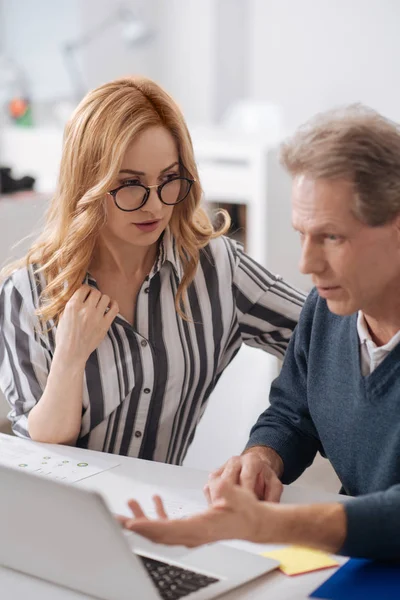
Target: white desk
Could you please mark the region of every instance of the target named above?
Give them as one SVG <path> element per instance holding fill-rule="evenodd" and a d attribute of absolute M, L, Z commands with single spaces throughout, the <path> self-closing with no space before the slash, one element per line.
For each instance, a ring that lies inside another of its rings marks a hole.
<path fill-rule="evenodd" d="M 125 500 L 135 495 L 135 481 L 143 484 L 154 485 L 154 490 L 167 489 L 174 493 L 178 492 L 190 502 L 205 503 L 201 490 L 207 479 L 206 472 L 123 457 L 116 457 L 121 461 L 119 466 L 80 481 L 75 484 L 101 492 L 111 507 L 117 511 Z M 291 578 L 276 571 L 223 596 L 230 600 L 248 599 L 255 600 L 295 600 L 306 599 L 310 593 L 333 573 L 333 568 Z M 5 600 L 81 600 L 88 597 L 31 577 L 0 567 L 0 582 L 1 598 Z M 290 503 L 321 502 L 333 500 L 336 496 L 297 486 L 291 486 L 284 489 L 283 501 Z M 73 458 L 89 454 L 94 458 L 98 453 L 91 451 L 85 451 L 75 448 L 63 447 L 61 452 Z M 275 548 L 275 546 L 258 546 L 242 542 L 236 544 L 253 552 Z M 101 454 L 101 458 L 115 462 L 116 456 Z M 27 544 L 31 544 L 34 552 L 34 542 L 27 539 Z M 338 558 L 339 562 L 345 562 L 346 559 Z M 0 538 L 0 544 L 5 541 Z M 48 449 L 50 445 L 44 445 Z"/>

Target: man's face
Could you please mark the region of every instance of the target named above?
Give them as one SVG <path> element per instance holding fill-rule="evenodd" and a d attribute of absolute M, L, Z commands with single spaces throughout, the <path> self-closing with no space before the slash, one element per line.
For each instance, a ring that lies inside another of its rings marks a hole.
<path fill-rule="evenodd" d="M 378 317 L 382 306 L 389 295 L 398 294 L 400 283 L 400 217 L 388 224 L 373 228 L 357 219 L 352 211 L 354 204 L 354 189 L 351 183 L 345 180 L 311 179 L 303 175 L 294 178 L 292 193 L 292 219 L 294 227 L 301 235 L 302 254 L 299 267 L 302 273 L 310 274 L 320 296 L 326 299 L 329 309 L 334 313 L 341 315 L 349 315 L 361 309 L 366 315 Z"/>

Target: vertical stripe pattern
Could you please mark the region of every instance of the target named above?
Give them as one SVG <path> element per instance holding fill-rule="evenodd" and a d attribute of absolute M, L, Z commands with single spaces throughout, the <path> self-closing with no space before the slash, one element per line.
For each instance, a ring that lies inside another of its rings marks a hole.
<path fill-rule="evenodd" d="M 83 384 L 82 426 L 77 445 L 87 448 L 175 464 L 182 463 L 210 395 L 222 373 L 244 343 L 283 358 L 291 334 L 297 322 L 304 300 L 303 294 L 269 272 L 244 253 L 242 246 L 234 241 L 223 237 L 213 240 L 201 251 L 200 262 L 195 278 L 188 291 L 187 321 L 176 313 L 174 300 L 183 272 L 171 233 L 167 230 L 162 239 L 158 256 L 148 279 L 143 284 L 138 295 L 135 329 L 120 316 L 116 317 L 106 337 L 88 359 Z M 10 406 L 9 416 L 16 436 L 29 437 L 27 418 L 30 410 L 40 399 L 45 387 L 54 351 L 55 331 L 42 331 L 35 313 L 40 294 L 45 284 L 41 275 L 35 274 L 34 265 L 15 272 L 3 283 L 0 293 L 0 386 Z M 96 287 L 96 282 L 88 274 L 86 282 Z"/>

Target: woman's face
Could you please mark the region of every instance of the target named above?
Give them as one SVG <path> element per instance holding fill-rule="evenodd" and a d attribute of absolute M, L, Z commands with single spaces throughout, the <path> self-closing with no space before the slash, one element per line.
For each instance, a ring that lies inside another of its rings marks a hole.
<path fill-rule="evenodd" d="M 113 190 L 127 182 L 141 184 L 145 186 L 160 185 L 180 175 L 179 158 L 175 140 L 168 130 L 161 126 L 154 126 L 147 129 L 136 138 L 128 148 L 123 159 L 118 178 L 113 184 Z M 108 193 L 106 197 L 107 207 L 107 222 L 102 233 L 110 240 L 126 243 L 137 246 L 149 246 L 154 244 L 168 225 L 172 215 L 173 207 L 163 204 L 158 197 L 156 188 L 152 188 L 148 199 L 144 206 L 132 212 L 125 212 L 117 207 L 112 196 Z M 125 208 L 134 206 L 137 198 L 141 198 L 145 192 L 144 188 L 135 188 L 122 189 L 117 195 L 116 202 Z"/>

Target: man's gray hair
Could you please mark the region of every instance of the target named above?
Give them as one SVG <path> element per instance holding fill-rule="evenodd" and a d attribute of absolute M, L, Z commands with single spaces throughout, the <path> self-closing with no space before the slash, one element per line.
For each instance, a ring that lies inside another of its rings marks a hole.
<path fill-rule="evenodd" d="M 312 178 L 345 179 L 352 181 L 355 188 L 355 201 L 354 212 L 359 219 L 372 226 L 378 226 L 389 222 L 400 213 L 400 131 L 399 126 L 370 108 L 360 104 L 357 104 L 319 114 L 300 127 L 294 135 L 282 145 L 280 157 L 282 164 L 292 176 L 303 174 Z"/>

